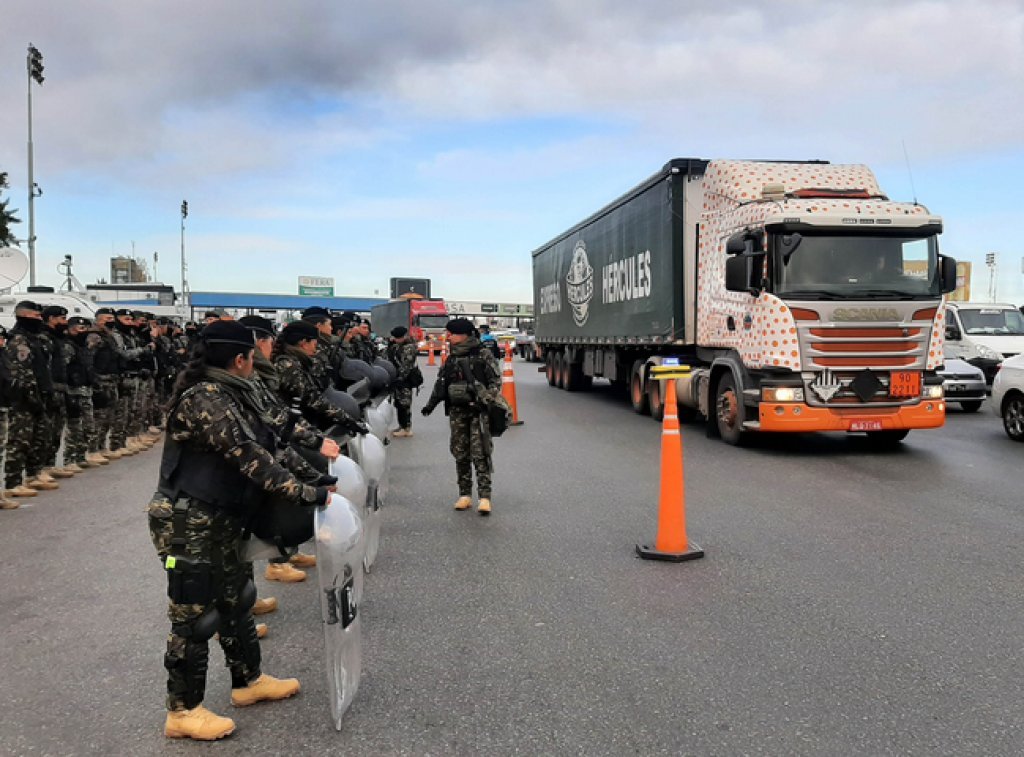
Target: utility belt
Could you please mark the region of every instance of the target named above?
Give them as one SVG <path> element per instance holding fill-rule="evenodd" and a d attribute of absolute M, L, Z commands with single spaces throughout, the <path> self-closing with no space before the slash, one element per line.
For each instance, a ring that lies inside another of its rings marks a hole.
<path fill-rule="evenodd" d="M 225 516 L 222 512 L 186 496 L 173 500 L 159 493 L 150 503 L 149 512 L 151 534 L 168 576 L 168 597 L 174 604 L 193 605 L 206 605 L 220 593 L 223 576 L 222 550 L 215 546 L 202 550 L 208 554 L 198 555 L 190 550 L 187 535 L 187 523 L 189 512 L 208 515 L 211 521 Z"/>

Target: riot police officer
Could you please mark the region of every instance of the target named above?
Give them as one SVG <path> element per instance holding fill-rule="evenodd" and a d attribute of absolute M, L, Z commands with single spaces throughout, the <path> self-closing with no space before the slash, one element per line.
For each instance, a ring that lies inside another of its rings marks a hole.
<path fill-rule="evenodd" d="M 217 632 L 232 678 L 232 703 L 237 706 L 290 697 L 300 690 L 296 679 L 280 680 L 262 673 L 260 648 L 251 608 L 256 596 L 250 565 L 239 558 L 243 529 L 260 495 L 272 495 L 297 507 L 326 504 L 329 489 L 302 484 L 274 459 L 275 433 L 263 422 L 262 409 L 252 387 L 254 341 L 252 332 L 235 322 L 217 322 L 205 327 L 192 360 L 179 378 L 172 396 L 158 490 L 149 508 L 151 536 L 168 573 L 171 629 L 164 663 L 168 670 L 166 736 L 215 740 L 233 733 L 235 723 L 203 708 L 209 639 Z"/>
<path fill-rule="evenodd" d="M 452 353 L 439 371 L 430 399 L 422 410 L 423 415 L 428 416 L 437 405 L 443 402 L 450 421 L 450 450 L 456 462 L 459 496 L 454 508 L 460 511 L 468 509 L 472 503 L 473 471 L 475 468 L 479 500 L 477 509 L 480 515 L 489 515 L 491 511 L 491 490 L 493 466 L 491 458 L 492 442 L 487 419 L 487 406 L 491 398 L 501 392 L 501 376 L 498 364 L 489 350 L 483 349 L 472 322 L 464 318 L 456 318 L 445 324 Z"/>
<path fill-rule="evenodd" d="M 413 390 L 418 386 L 412 386 L 411 377 L 416 374 L 418 349 L 407 328 L 402 325 L 391 330 L 391 341 L 388 347 L 387 358 L 395 366 L 397 373 L 397 387 L 392 391 L 399 427 L 392 435 L 396 437 L 413 437 L 411 408 L 413 397 Z M 419 374 L 420 383 L 422 383 L 422 374 Z"/>

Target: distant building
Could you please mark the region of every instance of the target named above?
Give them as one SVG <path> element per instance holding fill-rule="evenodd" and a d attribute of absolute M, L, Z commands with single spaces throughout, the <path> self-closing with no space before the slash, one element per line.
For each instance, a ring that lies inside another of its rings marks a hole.
<path fill-rule="evenodd" d="M 118 256 L 110 259 L 110 280 L 111 284 L 145 283 L 149 280 L 148 272 L 146 263 L 144 259 L 124 256 Z"/>

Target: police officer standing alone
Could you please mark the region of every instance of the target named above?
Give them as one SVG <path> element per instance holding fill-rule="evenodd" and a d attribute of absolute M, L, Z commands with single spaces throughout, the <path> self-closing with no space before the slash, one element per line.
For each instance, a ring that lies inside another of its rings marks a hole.
<path fill-rule="evenodd" d="M 499 366 L 490 351 L 482 348 L 472 323 L 466 318 L 456 318 L 446 324 L 451 351 L 450 357 L 440 369 L 430 398 L 422 410 L 424 416 L 429 415 L 437 405 L 443 402 L 450 422 L 450 450 L 456 462 L 459 496 L 454 508 L 459 511 L 468 509 L 472 503 L 473 471 L 475 467 L 479 500 L 477 509 L 480 515 L 489 515 L 491 511 L 492 442 L 487 419 L 488 400 L 500 392 L 501 378 Z"/>
<path fill-rule="evenodd" d="M 168 672 L 166 736 L 208 740 L 219 739 L 234 732 L 234 721 L 216 715 L 202 706 L 208 663 L 208 642 L 216 631 L 232 676 L 232 705 L 241 706 L 289 697 L 300 691 L 296 679 L 279 680 L 261 672 L 260 647 L 251 611 L 257 592 L 250 578 L 251 564 L 242 562 L 239 553 L 245 522 L 261 495 L 272 495 L 294 506 L 326 505 L 329 489 L 301 484 L 291 473 L 275 461 L 272 451 L 278 442 L 273 431 L 263 422 L 261 406 L 249 381 L 254 369 L 254 334 L 239 323 L 223 322 L 206 326 L 191 362 L 178 380 L 172 396 L 158 490 L 149 507 L 150 532 L 167 572 L 171 629 L 164 662 Z"/>

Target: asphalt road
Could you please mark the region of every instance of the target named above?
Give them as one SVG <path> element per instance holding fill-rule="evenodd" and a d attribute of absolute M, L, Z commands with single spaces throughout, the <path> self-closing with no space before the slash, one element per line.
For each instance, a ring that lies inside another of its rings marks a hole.
<path fill-rule="evenodd" d="M 392 501 L 385 511 L 381 551 L 362 603 L 364 678 L 341 733 L 332 730 L 327 705 L 318 604 L 314 583 L 270 587 L 281 603 L 263 647 L 266 672 L 300 677 L 304 691 L 292 700 L 235 710 L 229 706 L 229 678 L 214 647 L 206 705 L 237 720 L 238 731 L 217 745 L 167 741 L 162 735 L 165 581 L 148 538 L 144 509 L 156 479 L 158 449 L 77 477 L 18 511 L 0 512 L 0 753 L 16 755 L 166 754 L 525 755 L 602 754 L 784 755 L 1018 755 L 1022 750 L 1024 505 L 1021 494 L 1023 446 L 1010 442 L 987 407 L 974 416 L 953 410 L 943 430 L 912 433 L 902 449 L 883 453 L 843 436 L 765 438 L 746 450 L 705 438 L 702 426 L 683 426 L 689 535 L 707 551 L 706 559 L 678 565 L 635 559 L 633 546 L 656 533 L 659 427 L 604 389 L 572 395 L 548 387 L 533 366 L 516 361 L 519 408 L 526 423 L 496 441 L 495 513 L 489 518 L 450 510 L 456 494 L 444 416 L 416 417 L 414 437 L 393 442 Z"/>

